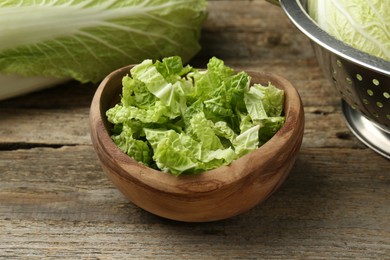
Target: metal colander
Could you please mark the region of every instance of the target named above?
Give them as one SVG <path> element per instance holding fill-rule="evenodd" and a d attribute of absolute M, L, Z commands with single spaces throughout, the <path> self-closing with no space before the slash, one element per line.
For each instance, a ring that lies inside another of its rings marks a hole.
<path fill-rule="evenodd" d="M 354 133 L 356 137 L 369 147 L 387 158 L 390 158 L 390 62 L 372 56 L 346 45 L 328 34 L 324 31 L 311 19 L 307 13 L 307 0 L 270 0 L 268 1 L 280 5 L 294 25 L 310 39 L 319 64 L 323 70 L 327 78 L 331 80 L 341 95 L 343 112 L 349 129 Z"/>

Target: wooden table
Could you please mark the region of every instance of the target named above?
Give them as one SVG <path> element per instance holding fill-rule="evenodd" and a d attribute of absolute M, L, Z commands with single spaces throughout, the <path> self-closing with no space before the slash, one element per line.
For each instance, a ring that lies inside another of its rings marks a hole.
<path fill-rule="evenodd" d="M 289 178 L 273 196 L 247 213 L 227 220 L 209 223 L 190 224 L 166 220 L 139 209 L 122 196 L 103 173 L 91 144 L 88 125 L 89 107 L 96 85 L 71 82 L 38 92 L 0 102 L 0 259 L 29 258 L 78 259 L 310 259 L 390 259 L 390 162 L 369 149 L 357 140 L 346 127 L 341 111 L 340 100 L 332 85 L 326 80 L 318 66 L 309 42 L 289 21 L 281 9 L 262 0 L 225 1 L 209 1 L 209 16 L 204 26 L 201 42 L 203 49 L 190 63 L 195 66 L 204 66 L 211 55 L 221 58 L 230 66 L 244 70 L 248 69 L 273 72 L 284 76 L 292 82 L 300 92 L 305 108 L 306 126 L 302 148 Z"/>

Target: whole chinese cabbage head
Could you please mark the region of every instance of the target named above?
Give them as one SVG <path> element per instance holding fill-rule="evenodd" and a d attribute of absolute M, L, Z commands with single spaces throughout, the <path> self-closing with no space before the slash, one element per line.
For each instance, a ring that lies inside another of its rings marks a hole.
<path fill-rule="evenodd" d="M 355 48 L 362 51 L 390 62 L 390 0 L 308 0 L 308 11 L 310 16 L 317 22 L 320 27 L 334 37 Z"/>
<path fill-rule="evenodd" d="M 0 6 L 0 73 L 7 74 L 16 74 L 26 76 L 44 76 L 62 78 L 73 78 L 81 82 L 96 82 L 115 69 L 129 64 L 138 63 L 146 59 L 160 59 L 167 56 L 178 55 L 186 62 L 199 51 L 200 47 L 198 42 L 202 23 L 206 15 L 206 0 L 74 0 L 70 1 L 58 0 L 2 0 Z"/>

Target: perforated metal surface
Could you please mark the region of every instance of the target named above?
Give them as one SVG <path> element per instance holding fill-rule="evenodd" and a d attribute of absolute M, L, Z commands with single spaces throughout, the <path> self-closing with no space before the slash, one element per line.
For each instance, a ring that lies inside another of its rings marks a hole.
<path fill-rule="evenodd" d="M 321 60 L 320 64 L 326 75 L 334 84 L 338 90 L 341 96 L 352 108 L 357 110 L 366 117 L 375 123 L 380 128 L 390 134 L 390 77 L 386 75 L 370 69 L 362 67 L 361 65 L 353 63 L 337 55 L 330 52 L 318 45 L 314 44 L 313 45 L 318 60 Z"/>
<path fill-rule="evenodd" d="M 340 93 L 341 97 L 352 109 L 356 110 L 353 117 L 347 117 L 349 126 L 354 125 L 354 132 L 362 141 L 362 135 L 377 135 L 377 128 L 387 137 L 390 133 L 390 63 L 382 59 L 369 55 L 344 44 L 320 29 L 312 19 L 306 13 L 307 0 L 280 0 L 279 2 L 285 12 L 291 21 L 311 40 L 314 51 L 318 61 L 327 78 L 332 81 Z M 382 141 L 375 143 L 370 142 L 371 138 L 364 138 L 367 145 L 375 150 L 386 151 L 380 154 L 390 157 L 390 138 L 378 138 Z M 358 123 L 361 121 L 360 117 L 364 117 L 368 119 L 368 123 L 376 127 L 375 131 L 369 131 L 370 127 L 366 129 L 358 129 L 368 125 Z M 343 113 L 347 113 L 345 108 Z M 359 121 L 354 124 L 354 120 Z"/>

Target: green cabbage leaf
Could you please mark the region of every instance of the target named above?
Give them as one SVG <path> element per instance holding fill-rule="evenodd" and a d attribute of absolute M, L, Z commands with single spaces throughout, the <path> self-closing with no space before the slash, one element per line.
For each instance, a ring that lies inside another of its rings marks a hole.
<path fill-rule="evenodd" d="M 308 13 L 318 24 L 321 28 L 339 40 L 343 41 L 344 43 L 362 51 L 390 62 L 390 2 L 387 0 L 308 0 Z"/>
<path fill-rule="evenodd" d="M 15 74 L 25 76 L 40 76 L 60 78 L 72 78 L 82 82 L 98 82 L 113 70 L 126 65 L 139 63 L 146 59 L 156 59 L 176 55 L 181 57 L 187 63 L 200 49 L 199 40 L 201 26 L 206 16 L 206 0 L 148 0 L 144 1 L 136 0 L 74 0 L 70 1 L 58 0 L 2 0 L 0 6 L 0 74 Z"/>
<path fill-rule="evenodd" d="M 112 139 L 122 151 L 141 163 L 162 171 L 176 175 L 198 173 L 213 169 L 228 164 L 242 156 L 249 153 L 265 143 L 282 127 L 285 119 L 283 115 L 284 91 L 270 84 L 264 86 L 250 83 L 251 77 L 245 72 L 236 72 L 219 59 L 214 57 L 209 62 L 206 70 L 198 70 L 188 65 L 183 67 L 181 58 L 177 56 L 171 56 L 155 62 L 149 59 L 133 67 L 127 75 L 123 77 L 121 101 L 106 112 L 107 118 L 114 126 L 112 130 Z"/>

